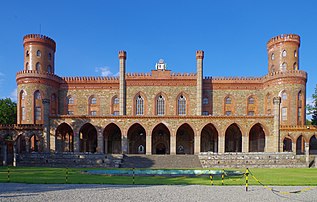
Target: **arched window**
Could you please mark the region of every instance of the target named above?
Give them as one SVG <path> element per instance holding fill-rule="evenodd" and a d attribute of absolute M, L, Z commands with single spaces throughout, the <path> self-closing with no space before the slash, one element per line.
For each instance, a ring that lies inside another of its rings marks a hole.
<path fill-rule="evenodd" d="M 293 64 L 293 69 L 296 70 L 298 70 L 298 66 L 296 62 Z"/>
<path fill-rule="evenodd" d="M 116 116 L 119 115 L 119 98 L 115 95 L 112 99 L 111 114 Z"/>
<path fill-rule="evenodd" d="M 227 117 L 228 116 L 232 115 L 234 110 L 234 106 L 232 98 L 228 95 L 229 96 L 225 97 L 224 102 L 224 113 Z"/>
<path fill-rule="evenodd" d="M 29 51 L 27 49 L 26 53 L 26 57 L 29 57 Z"/>
<path fill-rule="evenodd" d="M 271 55 L 271 60 L 273 61 L 275 58 L 275 56 L 273 52 Z"/>
<path fill-rule="evenodd" d="M 74 98 L 70 96 L 69 96 L 67 100 L 67 104 L 74 104 Z"/>
<path fill-rule="evenodd" d="M 253 97 L 249 97 L 248 102 L 248 104 L 254 104 L 254 102 L 255 102 Z"/>
<path fill-rule="evenodd" d="M 39 92 L 38 90 L 34 92 L 34 109 L 35 123 L 38 123 L 36 122 L 42 120 L 42 108 L 41 97 L 40 90 Z"/>
<path fill-rule="evenodd" d="M 36 54 L 39 58 L 41 55 L 41 51 L 39 50 L 37 50 Z"/>
<path fill-rule="evenodd" d="M 156 109 L 157 115 L 164 115 L 165 113 L 165 101 L 163 96 L 161 95 L 157 97 L 156 104 Z"/>
<path fill-rule="evenodd" d="M 287 67 L 287 63 L 285 62 L 283 62 L 281 66 L 281 70 L 284 71 L 286 71 Z"/>
<path fill-rule="evenodd" d="M 282 52 L 282 57 L 286 57 L 287 53 L 286 49 L 285 51 L 284 49 Z"/>
<path fill-rule="evenodd" d="M 186 100 L 185 96 L 181 95 L 180 97 L 179 95 L 178 102 L 178 115 L 186 115 Z"/>
<path fill-rule="evenodd" d="M 136 99 L 136 115 L 143 115 L 144 113 L 144 100 L 141 95 L 138 95 Z"/>
<path fill-rule="evenodd" d="M 50 65 L 48 65 L 47 70 L 48 73 L 52 73 L 52 69 Z"/>
<path fill-rule="evenodd" d="M 288 100 L 287 99 L 287 94 L 284 90 L 281 95 L 281 97 L 282 101 Z"/>
<path fill-rule="evenodd" d="M 26 70 L 30 70 L 30 67 L 28 62 L 27 61 L 25 66 Z"/>
<path fill-rule="evenodd" d="M 299 91 L 298 96 L 298 100 L 297 102 L 298 104 L 297 108 L 298 106 L 298 111 L 297 115 L 298 125 L 302 125 L 303 124 L 302 117 L 302 95 L 301 91 Z"/>
<path fill-rule="evenodd" d="M 119 99 L 120 98 L 116 97 L 114 99 L 114 104 L 119 104 Z"/>
<path fill-rule="evenodd" d="M 294 52 L 294 57 L 297 57 L 298 56 L 297 51 L 296 49 Z"/>
<path fill-rule="evenodd" d="M 94 97 L 92 97 L 90 101 L 90 104 L 97 104 L 97 99 Z"/>
<path fill-rule="evenodd" d="M 275 72 L 276 70 L 275 71 L 275 66 L 273 64 L 271 67 L 271 72 Z"/>
<path fill-rule="evenodd" d="M 206 97 L 204 98 L 203 99 L 203 104 L 206 105 L 207 105 L 209 101 L 207 97 Z"/>
<path fill-rule="evenodd" d="M 38 61 L 36 64 L 36 71 L 40 71 L 41 67 L 41 65 Z"/>
<path fill-rule="evenodd" d="M 286 91 L 283 91 L 281 94 L 281 122 L 287 122 L 288 118 L 288 96 Z"/>
<path fill-rule="evenodd" d="M 26 94 L 24 90 L 23 89 L 20 93 L 20 103 L 21 119 L 22 121 L 26 120 L 26 116 L 25 105 L 26 100 L 25 98 Z"/>
<path fill-rule="evenodd" d="M 225 100 L 225 104 L 231 104 L 232 100 L 230 97 L 227 97 Z"/>

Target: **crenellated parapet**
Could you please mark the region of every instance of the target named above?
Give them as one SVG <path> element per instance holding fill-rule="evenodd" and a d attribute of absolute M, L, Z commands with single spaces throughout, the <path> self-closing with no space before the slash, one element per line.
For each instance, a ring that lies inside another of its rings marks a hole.
<path fill-rule="evenodd" d="M 283 42 L 293 42 L 298 44 L 299 46 L 300 42 L 300 36 L 295 34 L 283 34 L 276 36 L 270 39 L 267 43 L 267 47 L 269 48 L 275 44 Z"/>
<path fill-rule="evenodd" d="M 77 76 L 73 77 L 62 77 L 63 81 L 68 82 L 66 83 L 75 82 L 95 82 L 100 83 L 110 81 L 118 81 L 119 79 L 119 77 L 111 76 L 104 77 L 102 76 L 96 76 L 98 77 L 90 76 L 86 76 L 82 77 Z"/>
<path fill-rule="evenodd" d="M 46 81 L 49 80 L 58 84 L 62 82 L 62 78 L 52 73 L 44 72 L 39 72 L 36 70 L 23 70 L 16 73 L 16 80 L 18 84 L 23 83 L 25 79 L 26 80 L 27 80 L 29 84 L 32 79 L 35 83 L 43 83 L 50 84 Z"/>
<path fill-rule="evenodd" d="M 29 34 L 24 36 L 23 41 L 24 46 L 29 43 L 41 43 L 46 45 L 52 48 L 55 53 L 56 48 L 56 44 L 54 40 L 49 37 L 45 36 L 46 35 L 36 34 Z"/>

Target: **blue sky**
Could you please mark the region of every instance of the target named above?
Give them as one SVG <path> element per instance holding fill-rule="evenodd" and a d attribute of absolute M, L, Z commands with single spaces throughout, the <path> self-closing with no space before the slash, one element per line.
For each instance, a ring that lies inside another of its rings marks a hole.
<path fill-rule="evenodd" d="M 126 50 L 128 54 L 127 63 L 127 72 L 149 72 L 160 58 L 164 59 L 170 69 L 175 72 L 195 72 L 195 50 L 205 50 L 204 71 L 204 76 L 264 76 L 267 72 L 267 62 L 266 43 L 270 38 L 283 33 L 295 33 L 300 35 L 302 41 L 300 51 L 300 69 L 308 72 L 307 96 L 309 100 L 317 83 L 317 55 L 316 51 L 317 43 L 317 1 L 275 1 L 268 0 L 264 1 L 244 0 L 237 1 L 185 0 L 152 0 L 115 0 L 63 1 L 59 0 L 51 1 L 23 1 L 11 0 L 1 2 L 0 13 L 0 98 L 9 97 L 14 98 L 16 86 L 15 79 L 16 72 L 23 69 L 23 52 L 22 39 L 24 35 L 32 33 L 41 33 L 54 39 L 57 44 L 55 64 L 56 74 L 62 76 L 85 76 L 115 75 L 118 71 L 118 50 Z"/>

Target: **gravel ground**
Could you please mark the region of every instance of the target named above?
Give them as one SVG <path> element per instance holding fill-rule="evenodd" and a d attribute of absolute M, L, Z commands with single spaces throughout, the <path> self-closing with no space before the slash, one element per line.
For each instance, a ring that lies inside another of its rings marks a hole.
<path fill-rule="evenodd" d="M 294 194 L 281 194 L 275 193 L 260 186 L 255 186 L 249 187 L 249 191 L 247 193 L 244 186 L 207 186 L 195 185 L 173 186 L 169 185 L 153 186 L 149 186 L 105 185 L 91 185 L 87 184 L 83 185 L 61 184 L 52 184 L 46 185 L 32 184 L 0 183 L 0 201 L 57 201 L 105 201 L 109 202 L 113 201 L 117 202 L 132 201 L 154 202 L 163 201 L 179 201 L 183 202 L 190 201 L 200 201 L 204 202 L 209 201 L 263 201 L 267 202 L 272 201 L 317 201 L 317 188 L 305 192 Z M 306 187 L 273 187 L 277 190 L 284 191 L 293 191 L 302 189 Z"/>

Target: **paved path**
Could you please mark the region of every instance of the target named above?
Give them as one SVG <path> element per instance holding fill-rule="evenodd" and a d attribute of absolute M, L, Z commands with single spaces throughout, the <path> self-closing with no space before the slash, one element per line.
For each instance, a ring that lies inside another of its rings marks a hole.
<path fill-rule="evenodd" d="M 263 201 L 267 202 L 274 201 L 317 201 L 317 188 L 303 193 L 286 195 L 278 194 L 272 192 L 259 186 L 255 186 L 249 187 L 249 191 L 245 193 L 245 188 L 242 186 L 217 186 L 213 187 L 209 186 L 194 185 L 174 186 L 134 186 L 120 185 L 116 186 L 110 185 L 90 185 L 52 184 L 48 185 L 7 183 L 0 183 L 0 201 L 47 201 L 95 201 L 119 202 L 134 201 L 152 202 L 165 201 L 178 201 L 182 202 L 193 201 L 201 202 L 212 201 Z M 292 191 L 304 188 L 302 187 L 276 187 L 274 188 L 283 191 Z"/>

